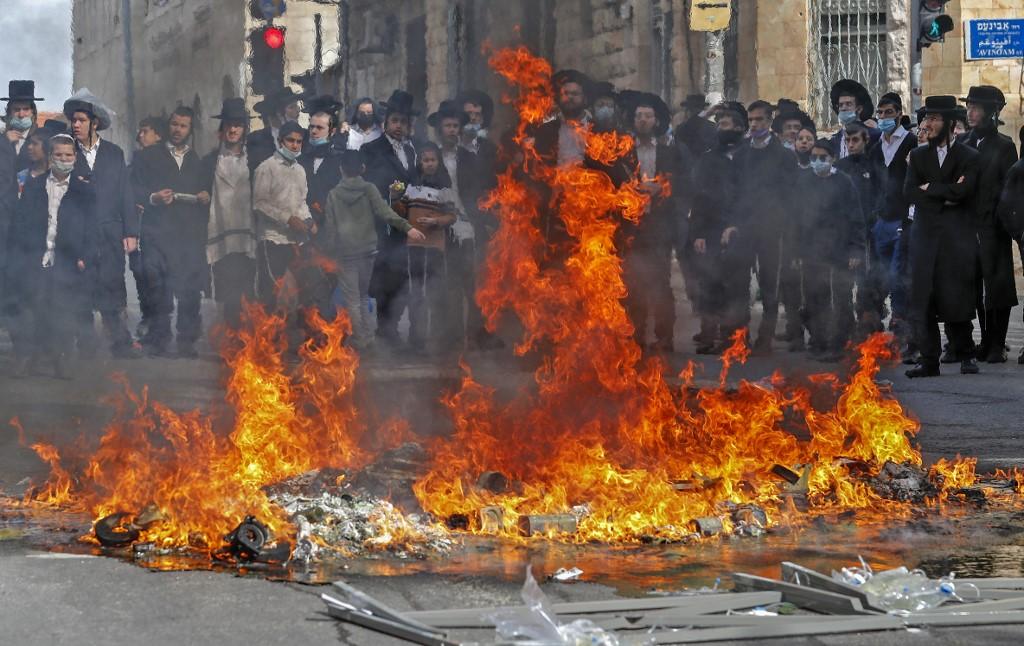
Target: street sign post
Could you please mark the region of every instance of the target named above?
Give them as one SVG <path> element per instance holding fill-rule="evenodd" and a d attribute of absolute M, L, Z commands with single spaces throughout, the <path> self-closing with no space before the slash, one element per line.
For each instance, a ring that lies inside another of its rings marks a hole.
<path fill-rule="evenodd" d="M 1024 18 L 1006 19 L 976 19 L 966 20 L 964 26 L 965 60 L 984 60 L 1008 58 L 1024 58 Z"/>

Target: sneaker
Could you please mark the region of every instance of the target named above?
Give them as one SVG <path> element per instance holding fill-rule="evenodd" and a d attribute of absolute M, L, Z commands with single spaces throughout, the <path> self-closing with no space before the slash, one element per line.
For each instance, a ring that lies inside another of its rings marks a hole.
<path fill-rule="evenodd" d="M 906 371 L 905 374 L 908 378 L 914 379 L 915 378 L 938 377 L 940 373 L 938 366 L 932 366 L 919 363 L 912 368 Z"/>

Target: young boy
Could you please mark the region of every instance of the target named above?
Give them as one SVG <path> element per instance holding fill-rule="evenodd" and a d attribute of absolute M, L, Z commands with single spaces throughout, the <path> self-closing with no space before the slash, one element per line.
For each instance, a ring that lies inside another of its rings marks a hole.
<path fill-rule="evenodd" d="M 858 196 L 850 177 L 834 168 L 833 148 L 828 140 L 818 139 L 811 152 L 810 163 L 814 176 L 805 181 L 804 214 L 800 229 L 798 251 L 803 268 L 805 301 L 809 317 L 811 353 L 820 360 L 837 361 L 850 335 L 853 324 L 853 274 L 861 265 L 864 252 L 865 232 Z"/>
<path fill-rule="evenodd" d="M 10 330 L 16 358 L 15 376 L 27 376 L 36 362 L 44 357 L 51 361 L 55 377 L 66 379 L 66 361 L 75 337 L 76 314 L 89 305 L 86 295 L 89 293 L 85 270 L 95 259 L 90 249 L 92 232 L 95 226 L 95 191 L 90 177 L 73 174 L 77 150 L 74 139 L 64 134 L 43 141 L 49 160 L 49 173 L 28 178 L 11 225 L 8 242 L 7 286 L 8 310 L 13 316 Z"/>
<path fill-rule="evenodd" d="M 322 236 L 324 248 L 329 250 L 340 267 L 339 282 L 353 327 L 352 344 L 359 349 L 369 348 L 373 340 L 369 310 L 369 285 L 377 248 L 376 220 L 383 221 L 396 230 L 404 232 L 410 240 L 422 242 L 427 238 L 407 221 L 394 212 L 384 201 L 376 187 L 362 177 L 365 171 L 364 155 L 360 151 L 348 150 L 341 154 L 342 181 L 328 194 Z"/>

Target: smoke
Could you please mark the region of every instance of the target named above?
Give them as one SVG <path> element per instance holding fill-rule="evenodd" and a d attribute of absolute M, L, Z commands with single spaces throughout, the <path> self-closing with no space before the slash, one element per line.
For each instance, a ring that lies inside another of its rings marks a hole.
<path fill-rule="evenodd" d="M 7 81 L 11 79 L 33 79 L 36 83 L 36 95 L 46 98 L 39 105 L 40 110 L 58 111 L 72 91 L 73 75 L 72 52 L 72 0 L 4 0 L 0 14 L 0 33 L 4 34 L 0 42 L 0 84 L 4 93 L 0 96 L 6 96 Z"/>

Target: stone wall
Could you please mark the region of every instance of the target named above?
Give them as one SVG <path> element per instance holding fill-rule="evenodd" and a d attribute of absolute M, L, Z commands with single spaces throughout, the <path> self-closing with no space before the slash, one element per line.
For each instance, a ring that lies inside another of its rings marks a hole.
<path fill-rule="evenodd" d="M 963 97 L 971 85 L 992 85 L 1001 89 L 1006 96 L 1007 104 L 1000 116 L 1006 124 L 999 130 L 1019 143 L 1018 132 L 1024 123 L 1021 86 L 1022 59 L 1010 59 L 983 61 L 965 61 L 963 21 L 967 19 L 1024 17 L 1021 0 L 954 0 L 946 6 L 947 13 L 954 19 L 955 29 L 946 35 L 945 42 L 934 44 L 924 50 L 922 58 L 922 86 L 924 94 L 951 94 Z"/>

